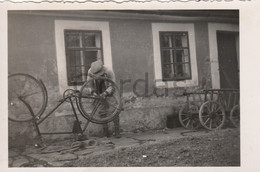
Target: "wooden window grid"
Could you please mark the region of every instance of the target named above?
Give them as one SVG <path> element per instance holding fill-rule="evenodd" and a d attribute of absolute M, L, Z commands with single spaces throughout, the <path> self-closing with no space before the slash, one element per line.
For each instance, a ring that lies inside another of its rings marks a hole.
<path fill-rule="evenodd" d="M 191 79 L 191 71 L 190 58 L 189 45 L 188 32 L 159 32 L 160 40 L 161 58 L 163 81 L 173 81 L 186 80 Z"/>
<path fill-rule="evenodd" d="M 101 31 L 93 30 L 64 30 L 65 42 L 66 57 L 67 75 L 67 81 L 69 86 L 82 85 L 85 81 L 87 77 L 87 73 L 90 67 L 91 63 L 97 60 L 98 59 L 103 59 L 102 36 L 102 35 Z"/>

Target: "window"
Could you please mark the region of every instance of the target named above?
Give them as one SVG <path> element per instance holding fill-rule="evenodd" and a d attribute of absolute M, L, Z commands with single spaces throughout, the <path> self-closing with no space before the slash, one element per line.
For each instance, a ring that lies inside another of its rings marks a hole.
<path fill-rule="evenodd" d="M 191 79 L 191 73 L 189 49 L 188 34 L 188 32 L 159 32 L 160 36 L 160 46 L 161 54 L 162 76 L 163 81 L 174 81 Z"/>
<path fill-rule="evenodd" d="M 154 60 L 155 82 L 155 86 L 160 88 L 165 87 L 170 88 L 185 87 L 198 86 L 198 78 L 196 50 L 195 31 L 193 23 L 152 23 L 153 44 Z"/>
<path fill-rule="evenodd" d="M 55 20 L 55 43 L 56 49 L 57 65 L 57 69 L 59 88 L 59 93 L 62 95 L 65 89 L 78 89 L 78 91 L 81 87 L 78 82 L 73 84 L 79 84 L 77 85 L 72 85 L 73 81 L 69 86 L 68 83 L 69 83 L 68 79 L 70 75 L 68 72 L 68 63 L 66 63 L 67 59 L 66 52 L 67 47 L 66 49 L 65 31 L 82 31 L 95 33 L 96 37 L 100 32 L 100 44 L 97 42 L 95 42 L 97 48 L 99 44 L 101 46 L 100 50 L 97 54 L 97 58 L 101 58 L 108 69 L 113 70 L 112 57 L 111 49 L 110 34 L 109 22 L 103 21 L 102 22 L 98 21 L 83 21 L 75 20 L 77 21 L 71 20 Z M 87 71 L 88 67 L 83 70 Z M 102 57 L 98 57 L 99 55 Z M 82 79 L 83 81 L 83 78 L 79 78 Z M 79 61 L 82 62 L 84 61 Z M 82 63 L 85 64 L 87 63 Z M 87 75 L 82 75 L 85 76 Z"/>
<path fill-rule="evenodd" d="M 92 62 L 97 60 L 98 59 L 103 59 L 102 50 L 102 40 L 101 31 L 94 31 L 72 30 L 66 30 L 64 31 L 65 37 L 65 47 L 66 53 L 67 71 L 68 85 L 70 86 L 77 85 L 81 85 L 86 80 L 87 74 L 88 71 Z"/>

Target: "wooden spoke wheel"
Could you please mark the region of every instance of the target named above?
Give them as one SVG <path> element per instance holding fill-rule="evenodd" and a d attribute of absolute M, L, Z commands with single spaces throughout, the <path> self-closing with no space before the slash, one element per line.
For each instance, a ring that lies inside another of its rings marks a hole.
<path fill-rule="evenodd" d="M 8 118 L 13 121 L 23 122 L 24 121 L 28 121 L 33 119 L 33 115 L 23 101 L 25 101 L 31 108 L 35 116 L 40 116 L 44 111 L 46 107 L 47 103 L 47 91 L 43 83 L 39 80 L 30 75 L 21 73 L 16 73 L 18 74 L 13 74 L 8 77 Z"/>
<path fill-rule="evenodd" d="M 203 103 L 201 107 L 200 106 L 199 114 L 199 118 L 201 125 L 205 128 L 209 130 L 214 130 L 219 129 L 224 125 L 225 119 L 225 111 L 222 105 L 219 103 L 215 101 L 206 101 L 208 102 Z"/>
<path fill-rule="evenodd" d="M 107 78 L 102 77 L 98 77 L 90 80 L 85 83 L 82 87 L 80 91 L 79 102 L 79 106 L 82 116 L 94 123 L 101 124 L 107 123 L 112 121 L 121 111 L 121 105 L 122 107 L 121 101 L 120 92 L 118 88 L 115 83 L 111 80 Z M 100 95 L 107 89 L 113 90 L 111 94 L 104 98 L 103 99 Z M 97 95 L 94 96 L 89 92 L 94 91 Z"/>
<path fill-rule="evenodd" d="M 230 120 L 232 124 L 236 127 L 239 127 L 240 125 L 240 105 L 238 105 L 240 104 L 236 105 L 231 109 L 230 116 Z"/>
<path fill-rule="evenodd" d="M 180 109 L 179 114 L 179 120 L 182 126 L 187 129 L 191 130 L 195 130 L 195 129 L 199 128 L 200 124 L 198 114 L 199 109 L 198 106 L 190 104 L 191 103 L 187 103 Z"/>

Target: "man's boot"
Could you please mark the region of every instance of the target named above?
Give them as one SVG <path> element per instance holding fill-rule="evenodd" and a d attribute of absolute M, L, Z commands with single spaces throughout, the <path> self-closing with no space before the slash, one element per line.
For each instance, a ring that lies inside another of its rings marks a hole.
<path fill-rule="evenodd" d="M 119 117 L 116 117 L 113 122 L 114 122 L 115 132 L 115 138 L 120 138 L 121 137 L 120 132 L 119 121 Z"/>
<path fill-rule="evenodd" d="M 103 124 L 103 132 L 106 137 L 110 137 L 109 128 L 108 129 L 108 124 Z"/>

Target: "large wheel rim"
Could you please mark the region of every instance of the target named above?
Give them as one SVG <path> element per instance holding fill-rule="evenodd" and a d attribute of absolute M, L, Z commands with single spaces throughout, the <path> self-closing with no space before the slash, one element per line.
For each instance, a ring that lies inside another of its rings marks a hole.
<path fill-rule="evenodd" d="M 8 118 L 13 121 L 20 121 L 18 122 L 28 121 L 33 119 L 32 115 L 39 116 L 43 113 L 47 105 L 47 91 L 43 83 L 30 75 L 21 73 L 16 73 L 18 74 L 13 74 L 8 77 Z M 23 102 L 24 100 L 31 108 L 34 114 L 32 114 Z"/>
<path fill-rule="evenodd" d="M 187 129 L 192 130 L 198 129 L 200 125 L 200 124 L 198 116 L 198 107 L 196 105 L 192 105 L 187 103 L 183 106 L 182 107 L 179 112 L 179 120 L 182 126 Z"/>
<path fill-rule="evenodd" d="M 225 118 L 225 111 L 222 105 L 219 103 L 215 101 L 208 101 L 204 103 L 203 103 L 201 107 L 200 108 L 199 114 L 199 118 L 201 125 L 205 128 L 209 130 L 216 130 L 222 128 L 223 124 L 224 126 Z"/>
<path fill-rule="evenodd" d="M 119 89 L 113 81 L 107 78 L 102 77 L 98 77 L 90 80 L 83 85 L 80 91 L 79 102 L 79 106 L 80 110 L 82 113 L 83 117 L 84 117 L 92 122 L 99 124 L 102 124 L 110 122 L 121 112 L 121 101 Z M 94 81 L 96 82 L 101 80 L 107 83 L 105 84 L 113 87 L 113 94 L 108 96 L 104 99 L 100 98 L 89 98 L 90 95 L 88 91 L 90 83 Z"/>
<path fill-rule="evenodd" d="M 240 105 L 235 105 L 232 109 L 230 113 L 230 120 L 234 127 L 239 127 L 240 125 Z"/>

